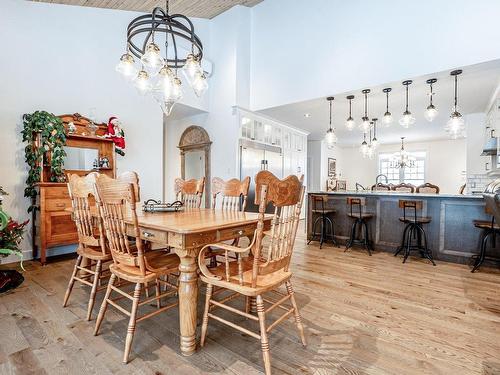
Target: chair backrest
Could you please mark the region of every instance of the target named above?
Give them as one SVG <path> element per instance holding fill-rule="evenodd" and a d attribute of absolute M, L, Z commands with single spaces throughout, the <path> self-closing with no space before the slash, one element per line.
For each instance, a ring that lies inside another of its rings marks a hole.
<path fill-rule="evenodd" d="M 350 212 L 352 216 L 353 214 L 353 210 L 357 210 L 360 216 L 360 218 L 363 211 L 363 208 L 366 204 L 366 198 L 364 197 L 347 197 L 347 203 L 350 207 Z M 353 207 L 357 206 L 357 208 Z"/>
<path fill-rule="evenodd" d="M 312 206 L 312 210 L 316 211 L 320 211 L 325 214 L 325 207 L 327 204 L 329 198 L 328 195 L 322 194 L 310 194 Z"/>
<path fill-rule="evenodd" d="M 500 224 L 500 199 L 498 194 L 492 193 L 483 193 L 483 196 L 485 200 L 486 205 L 485 208 L 485 212 L 492 214 L 495 222 Z"/>
<path fill-rule="evenodd" d="M 415 186 L 411 184 L 402 182 L 404 183 L 401 183 L 393 186 L 392 189 L 393 190 L 395 191 L 406 192 L 414 193 L 415 191 Z"/>
<path fill-rule="evenodd" d="M 140 195 L 140 191 L 139 178 L 137 173 L 132 171 L 128 171 L 121 173 L 117 178 L 118 180 L 133 184 L 134 188 L 135 198 L 136 203 L 141 201 Z"/>
<path fill-rule="evenodd" d="M 79 246 L 99 248 L 105 256 L 107 250 L 105 244 L 105 237 L 101 220 L 91 213 L 91 207 L 94 206 L 95 196 L 95 182 L 99 174 L 95 172 L 91 172 L 87 176 L 83 177 L 76 174 L 69 175 L 69 180 L 67 184 L 73 211 L 72 216 L 76 226 L 78 235 Z"/>
<path fill-rule="evenodd" d="M 96 181 L 96 199 L 98 207 L 102 216 L 110 250 L 115 264 L 121 266 L 135 267 L 139 275 L 145 275 L 147 266 L 144 255 L 142 242 L 140 239 L 140 234 L 136 210 L 136 193 L 133 183 L 116 179 L 116 180 L 100 174 Z M 133 231 L 127 233 L 125 219 L 129 216 L 133 224 Z M 130 242 L 128 237 L 135 237 L 135 248 Z"/>
<path fill-rule="evenodd" d="M 380 183 L 374 184 L 371 188 L 372 191 L 389 191 L 391 190 L 391 186 L 386 184 Z"/>
<path fill-rule="evenodd" d="M 463 195 L 466 187 L 466 184 L 462 184 L 464 185 L 461 185 L 459 189 L 458 194 Z"/>
<path fill-rule="evenodd" d="M 304 196 L 303 175 L 300 180 L 296 175 L 291 175 L 281 180 L 268 171 L 260 171 L 255 178 L 256 190 L 255 202 L 259 204 L 259 219 L 256 232 L 256 239 L 252 252 L 254 256 L 254 261 L 252 271 L 252 286 L 255 287 L 258 275 L 264 275 L 279 271 L 287 271 L 293 250 Z M 269 245 L 264 249 L 262 240 L 264 236 L 264 220 L 267 206 L 270 202 L 274 208 L 271 229 L 267 232 L 266 237 L 269 241 Z"/>
<path fill-rule="evenodd" d="M 419 200 L 399 200 L 399 208 L 403 208 L 403 217 L 406 221 L 407 215 L 407 210 L 413 210 L 413 219 L 416 223 L 417 217 L 417 211 L 419 211 L 423 209 L 423 201 Z"/>
<path fill-rule="evenodd" d="M 247 176 L 241 181 L 235 178 L 225 181 L 218 177 L 214 177 L 212 180 L 212 185 L 211 189 L 212 195 L 212 208 L 215 209 L 217 205 L 217 197 L 221 196 L 220 205 L 221 209 L 231 211 L 245 211 L 250 183 L 250 177 Z"/>
<path fill-rule="evenodd" d="M 425 183 L 416 187 L 416 192 L 419 193 L 435 194 L 439 194 L 440 190 L 440 188 L 436 185 L 434 185 L 430 183 Z"/>
<path fill-rule="evenodd" d="M 203 177 L 199 180 L 193 179 L 188 180 L 184 180 L 180 178 L 176 178 L 175 181 L 174 188 L 176 199 L 182 202 L 185 208 L 200 208 L 201 205 L 205 182 L 205 177 Z"/>

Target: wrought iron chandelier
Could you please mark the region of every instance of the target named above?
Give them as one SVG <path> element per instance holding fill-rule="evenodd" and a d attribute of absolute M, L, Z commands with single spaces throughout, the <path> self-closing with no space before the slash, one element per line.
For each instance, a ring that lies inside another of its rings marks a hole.
<path fill-rule="evenodd" d="M 405 137 L 401 137 L 401 150 L 393 155 L 393 157 L 390 163 L 390 167 L 393 168 L 411 168 L 415 166 L 415 161 L 417 160 L 404 149 L 404 141 Z"/>
<path fill-rule="evenodd" d="M 168 116 L 171 112 L 173 107 L 182 97 L 182 82 L 178 75 L 178 71 L 181 70 L 187 82 L 192 88 L 197 96 L 201 97 L 208 87 L 207 78 L 201 66 L 203 55 L 203 46 L 201 40 L 195 33 L 193 23 L 185 16 L 181 14 L 169 14 L 169 4 L 167 0 L 165 10 L 159 7 L 155 7 L 152 12 L 133 19 L 127 28 L 127 34 L 126 53 L 122 55 L 115 69 L 128 80 L 133 82 L 139 93 L 143 95 L 150 94 L 159 102 L 164 113 Z M 180 54 L 180 48 L 183 44 L 190 46 L 190 52 L 185 56 Z M 163 57 L 160 46 L 160 41 L 164 46 Z M 140 67 L 136 66 L 136 60 Z"/>

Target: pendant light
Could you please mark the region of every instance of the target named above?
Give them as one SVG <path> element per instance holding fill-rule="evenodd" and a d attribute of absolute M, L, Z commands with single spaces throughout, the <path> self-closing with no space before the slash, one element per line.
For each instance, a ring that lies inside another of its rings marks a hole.
<path fill-rule="evenodd" d="M 376 136 L 377 123 L 378 119 L 377 118 L 373 118 L 372 120 L 373 128 L 373 137 L 371 140 L 371 142 L 373 149 L 377 149 L 379 144 L 378 140 Z"/>
<path fill-rule="evenodd" d="M 430 94 L 429 92 L 430 101 L 429 106 L 427 106 L 424 116 L 427 120 L 427 121 L 431 122 L 435 119 L 438 114 L 438 110 L 436 108 L 433 104 L 433 94 L 434 96 L 433 88 L 433 84 L 437 82 L 437 78 L 427 79 L 426 83 L 429 84 L 430 88 Z"/>
<path fill-rule="evenodd" d="M 359 127 L 364 133 L 367 133 L 369 131 L 370 127 L 370 122 L 369 118 L 367 114 L 367 94 L 370 93 L 370 89 L 363 89 L 362 92 L 364 96 L 364 115 L 362 118 L 362 122 Z"/>
<path fill-rule="evenodd" d="M 384 88 L 383 91 L 386 95 L 386 112 L 384 113 L 383 120 L 383 124 L 387 127 L 389 127 L 393 121 L 393 117 L 391 113 L 390 111 L 389 113 L 389 94 L 392 90 L 392 88 Z"/>
<path fill-rule="evenodd" d="M 445 129 L 453 140 L 461 137 L 465 137 L 465 125 L 463 117 L 461 113 L 459 112 L 457 94 L 458 77 L 462 72 L 462 70 L 454 70 L 449 74 L 454 77 L 454 104 L 450 118 L 447 123 Z"/>
<path fill-rule="evenodd" d="M 409 89 L 409 85 L 413 84 L 412 83 L 412 80 L 407 80 L 402 82 L 402 83 L 406 88 L 406 105 L 405 110 L 403 113 L 403 115 L 399 121 L 399 124 L 405 128 L 409 128 L 411 125 L 415 124 L 416 120 L 415 118 L 409 110 L 408 107 Z"/>
<path fill-rule="evenodd" d="M 332 103 L 334 99 L 334 97 L 326 97 L 329 102 L 330 111 L 329 120 L 329 128 L 326 133 L 325 138 L 326 144 L 330 147 L 337 142 L 337 137 L 333 128 L 332 127 Z"/>
<path fill-rule="evenodd" d="M 365 158 L 367 157 L 368 149 L 368 145 L 366 141 L 366 133 L 363 133 L 363 141 L 360 147 L 360 151 L 361 153 L 363 158 Z"/>
<path fill-rule="evenodd" d="M 374 125 L 374 123 L 372 122 L 370 122 L 371 126 L 369 132 L 369 140 L 370 140 L 368 145 L 366 155 L 369 159 L 373 159 L 375 149 L 372 142 L 372 129 Z"/>
<path fill-rule="evenodd" d="M 355 122 L 352 116 L 352 99 L 354 99 L 354 95 L 348 95 L 347 98 L 349 101 L 349 115 L 346 121 L 346 128 L 350 131 L 352 131 L 353 130 L 355 126 Z"/>

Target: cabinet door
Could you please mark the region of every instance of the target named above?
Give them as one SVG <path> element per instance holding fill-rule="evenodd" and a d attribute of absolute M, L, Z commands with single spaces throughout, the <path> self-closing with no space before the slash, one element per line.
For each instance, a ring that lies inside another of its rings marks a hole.
<path fill-rule="evenodd" d="M 52 212 L 47 210 L 42 220 L 45 220 L 46 242 L 48 246 L 71 244 L 76 243 L 78 240 L 77 230 L 69 212 L 59 211 Z"/>
<path fill-rule="evenodd" d="M 273 144 L 273 126 L 267 123 L 264 123 L 263 126 L 263 142 L 267 144 Z"/>
<path fill-rule="evenodd" d="M 263 142 L 264 140 L 264 126 L 262 122 L 255 120 L 254 121 L 254 136 L 253 140 L 260 141 L 258 142 Z"/>
<path fill-rule="evenodd" d="M 292 148 L 291 143 L 291 135 L 290 131 L 286 130 L 283 130 L 282 138 L 283 148 L 286 149 L 290 149 Z"/>
<path fill-rule="evenodd" d="M 253 121 L 249 118 L 244 116 L 242 117 L 241 118 L 241 122 L 240 126 L 241 130 L 241 137 L 245 139 L 254 139 L 254 132 Z"/>
<path fill-rule="evenodd" d="M 278 126 L 274 126 L 273 129 L 273 135 L 272 144 L 281 147 L 282 145 L 282 128 Z"/>

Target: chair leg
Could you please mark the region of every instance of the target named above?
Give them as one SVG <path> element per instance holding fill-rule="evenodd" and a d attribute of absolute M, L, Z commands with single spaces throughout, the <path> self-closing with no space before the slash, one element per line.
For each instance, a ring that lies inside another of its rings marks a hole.
<path fill-rule="evenodd" d="M 348 241 L 346 245 L 345 251 L 346 251 L 351 247 L 352 247 L 355 237 L 356 232 L 357 220 L 355 220 L 352 225 L 351 230 L 350 236 Z"/>
<path fill-rule="evenodd" d="M 265 374 L 270 375 L 271 373 L 271 361 L 269 347 L 269 343 L 267 335 L 265 320 L 264 305 L 263 299 L 261 295 L 256 296 L 257 312 L 260 327 L 261 345 L 262 353 L 264 362 Z"/>
<path fill-rule="evenodd" d="M 201 334 L 200 344 L 203 348 L 205 341 L 208 325 L 208 315 L 210 306 L 210 302 L 212 294 L 213 289 L 213 285 L 209 284 L 207 284 L 206 294 L 205 307 L 202 323 Z M 247 296 L 247 300 L 246 304 L 248 310 L 249 308 L 250 302 Z"/>
<path fill-rule="evenodd" d="M 323 243 L 324 241 L 325 222 L 324 217 L 322 214 L 321 218 L 321 222 L 320 237 L 320 245 L 319 247 L 321 250 L 322 246 Z"/>
<path fill-rule="evenodd" d="M 104 317 L 105 313 L 107 309 L 108 300 L 110 296 L 112 290 L 111 288 L 113 285 L 116 279 L 116 275 L 112 273 L 109 280 L 105 295 L 99 311 L 94 332 L 94 335 L 97 335 Z"/>
<path fill-rule="evenodd" d="M 490 237 L 491 232 L 489 232 L 484 235 L 482 240 L 481 243 L 480 253 L 471 271 L 473 273 L 481 266 L 484 260 L 486 251 L 487 242 L 489 235 Z"/>
<path fill-rule="evenodd" d="M 161 293 L 160 288 L 160 283 L 159 279 L 156 279 L 156 285 L 155 289 L 157 300 L 157 308 L 160 309 L 161 307 L 161 302 L 159 297 Z"/>
<path fill-rule="evenodd" d="M 78 255 L 72 274 L 72 275 L 69 281 L 67 289 L 65 294 L 63 303 L 63 307 L 66 307 L 71 293 L 75 282 L 75 278 L 78 272 L 78 268 L 77 267 L 81 265 L 82 260 L 82 256 Z"/>
<path fill-rule="evenodd" d="M 101 274 L 102 262 L 101 260 L 98 260 L 96 264 L 94 278 L 88 304 L 87 317 L 86 316 L 87 321 L 90 321 L 93 308 L 95 301 L 96 294 Z"/>
<path fill-rule="evenodd" d="M 333 245 L 336 246 L 337 244 L 335 238 L 335 234 L 333 222 L 329 217 L 325 217 L 326 223 L 328 223 L 329 224 L 330 232 L 331 237 Z M 326 238 L 326 234 L 325 232 L 325 236 Z M 328 228 L 329 227 L 325 228 L 328 229 Z"/>
<path fill-rule="evenodd" d="M 133 338 L 135 331 L 136 322 L 136 318 L 139 300 L 141 292 L 142 284 L 140 283 L 136 283 L 133 296 L 132 305 L 132 309 L 131 309 L 129 322 L 127 330 L 127 334 L 125 342 L 125 347 L 123 359 L 123 363 L 128 363 L 129 359 L 129 355 L 131 348 Z"/>
<path fill-rule="evenodd" d="M 399 246 L 394 254 L 394 256 L 397 256 L 405 247 L 405 240 L 408 229 L 409 226 L 407 224 L 404 229 L 402 238 L 401 245 Z"/>
<path fill-rule="evenodd" d="M 316 227 L 318 222 L 321 218 L 322 217 L 317 217 L 314 222 L 313 225 L 311 237 L 308 241 L 307 244 L 311 244 L 309 243 L 314 240 L 316 232 Z"/>
<path fill-rule="evenodd" d="M 366 249 L 370 257 L 372 255 L 370 247 L 368 231 L 368 227 L 366 221 L 362 220 L 362 224 L 364 229 L 364 239 L 363 237 L 364 243 L 365 249 Z"/>
<path fill-rule="evenodd" d="M 427 237 L 425 231 L 422 226 L 419 225 L 418 228 L 422 237 L 423 237 L 424 242 L 424 249 L 423 251 L 424 257 L 431 261 L 431 263 L 434 265 L 432 266 L 436 266 L 435 262 L 434 262 L 431 250 L 428 248 L 428 244 Z"/>
<path fill-rule="evenodd" d="M 408 230 L 406 239 L 405 250 L 403 259 L 403 263 L 405 263 L 410 253 L 411 240 L 411 236 L 414 230 L 413 225 L 410 224 L 409 226 L 409 230 Z"/>
<path fill-rule="evenodd" d="M 302 342 L 303 346 L 307 345 L 303 326 L 301 321 L 301 317 L 298 309 L 294 294 L 293 288 L 290 281 L 288 281 L 287 283 L 286 281 L 286 286 L 287 292 L 290 297 L 290 299 L 294 312 L 295 322 Z"/>

